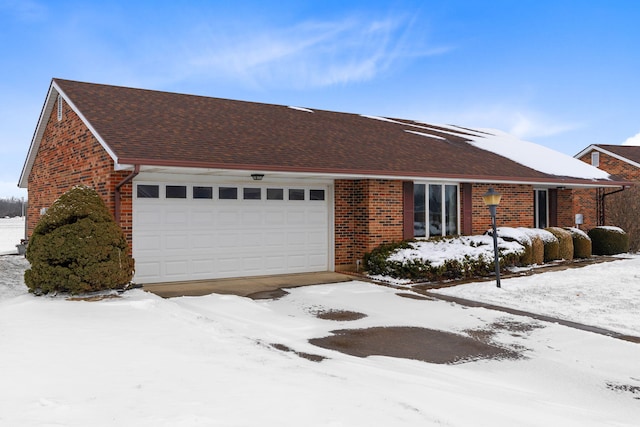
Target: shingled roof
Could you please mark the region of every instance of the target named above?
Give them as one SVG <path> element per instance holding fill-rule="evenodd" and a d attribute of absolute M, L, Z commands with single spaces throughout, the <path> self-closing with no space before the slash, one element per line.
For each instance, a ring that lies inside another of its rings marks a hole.
<path fill-rule="evenodd" d="M 590 146 L 575 157 L 579 157 L 585 154 L 592 149 L 595 148 L 599 149 L 599 151 L 603 151 L 614 155 L 622 160 L 635 163 L 640 165 L 640 146 L 624 145 L 615 145 L 599 144 L 595 144 Z"/>
<path fill-rule="evenodd" d="M 460 127 L 430 125 L 409 120 L 376 118 L 353 114 L 241 101 L 53 79 L 48 99 L 59 93 L 84 121 L 118 165 L 181 167 L 233 170 L 251 170 L 358 176 L 407 177 L 469 181 L 553 183 L 560 185 L 592 185 L 594 181 L 544 173 L 469 143 L 473 139 L 492 137 L 487 133 Z M 46 104 L 40 119 L 51 113 L 52 102 Z M 39 145 L 37 128 L 30 153 Z M 28 159 L 20 182 L 31 167 Z"/>

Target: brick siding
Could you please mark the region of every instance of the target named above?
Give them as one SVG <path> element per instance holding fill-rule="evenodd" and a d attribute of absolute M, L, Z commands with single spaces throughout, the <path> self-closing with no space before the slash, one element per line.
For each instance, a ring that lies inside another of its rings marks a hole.
<path fill-rule="evenodd" d="M 598 190 L 594 189 L 581 189 L 579 190 L 574 190 L 574 197 L 573 204 L 575 213 L 582 213 L 584 218 L 584 223 L 580 228 L 588 230 L 598 225 L 597 206 Z M 610 174 L 622 179 L 630 181 L 640 181 L 640 168 L 634 166 L 626 162 L 602 152 L 599 152 L 599 164 L 598 168 L 605 171 Z M 591 165 L 591 155 L 593 149 L 578 159 Z M 610 197 L 606 199 L 607 204 L 611 203 Z M 610 192 L 616 190 L 609 189 L 605 192 Z"/>
<path fill-rule="evenodd" d="M 356 261 L 362 259 L 365 253 L 381 244 L 403 240 L 403 186 L 402 181 L 388 180 L 336 180 L 334 185 L 335 193 L 335 264 L 337 270 L 346 270 L 355 268 Z"/>
<path fill-rule="evenodd" d="M 533 187 L 529 185 L 505 184 L 472 184 L 472 230 L 471 234 L 482 234 L 491 227 L 491 219 L 488 208 L 484 203 L 482 196 L 491 188 L 502 195 L 501 201 L 497 209 L 496 220 L 498 226 L 509 227 L 533 227 L 534 223 L 533 192 Z"/>
<path fill-rule="evenodd" d="M 27 235 L 31 236 L 34 228 L 40 217 L 40 209 L 50 207 L 56 199 L 75 185 L 84 184 L 96 190 L 100 195 L 113 214 L 115 206 L 115 186 L 130 173 L 126 171 L 120 172 L 114 171 L 114 162 L 108 154 L 78 116 L 67 104 L 63 103 L 62 121 L 57 119 L 57 100 L 46 126 L 28 181 Z M 122 187 L 121 212 L 121 225 L 131 245 L 131 227 L 132 221 L 131 184 Z"/>

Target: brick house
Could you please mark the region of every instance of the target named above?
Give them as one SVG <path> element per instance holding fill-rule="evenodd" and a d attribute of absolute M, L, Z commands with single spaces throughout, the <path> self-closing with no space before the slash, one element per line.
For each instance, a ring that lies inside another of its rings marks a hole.
<path fill-rule="evenodd" d="M 496 142 L 498 137 L 489 132 L 453 126 L 433 125 L 412 121 L 256 103 L 52 79 L 18 185 L 29 190 L 27 226 L 29 236 L 42 213 L 65 191 L 81 182 L 98 190 L 129 240 L 136 263 L 136 283 L 148 283 L 287 273 L 352 269 L 365 253 L 382 243 L 411 238 L 483 233 L 490 225 L 490 216 L 481 196 L 491 187 L 503 195 L 497 218 L 499 225 L 535 227 L 574 225 L 574 188 L 619 187 L 623 184 L 573 158 L 553 152 L 546 160 L 557 160 L 570 171 L 575 165 L 600 174 L 600 179 L 545 172 L 479 147 L 478 142 Z"/>
<path fill-rule="evenodd" d="M 634 182 L 640 182 L 640 146 L 592 144 L 574 156 L 574 157 L 593 166 L 605 171 L 619 180 Z M 581 189 L 574 191 L 574 202 L 576 211 L 585 212 L 585 219 L 584 228 L 589 229 L 599 225 L 607 225 L 605 203 L 610 195 L 617 194 L 620 190 L 615 190 L 603 188 L 595 189 Z"/>

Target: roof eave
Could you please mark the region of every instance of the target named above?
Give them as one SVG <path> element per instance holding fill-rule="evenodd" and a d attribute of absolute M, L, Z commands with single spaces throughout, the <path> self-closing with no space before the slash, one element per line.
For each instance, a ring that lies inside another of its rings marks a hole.
<path fill-rule="evenodd" d="M 409 180 L 436 180 L 463 183 L 485 183 L 498 184 L 502 183 L 556 187 L 579 188 L 595 188 L 602 187 L 613 188 L 633 185 L 633 182 L 609 180 L 585 179 L 566 177 L 525 177 L 445 174 L 439 173 L 424 174 L 417 172 L 400 172 L 375 170 L 315 168 L 281 166 L 258 164 L 230 164 L 206 162 L 176 161 L 168 161 L 155 159 L 121 158 L 116 162 L 116 169 L 128 169 L 134 165 L 173 168 L 187 168 L 223 171 L 249 171 L 283 173 L 294 175 L 306 174 L 334 179 L 386 179 Z"/>

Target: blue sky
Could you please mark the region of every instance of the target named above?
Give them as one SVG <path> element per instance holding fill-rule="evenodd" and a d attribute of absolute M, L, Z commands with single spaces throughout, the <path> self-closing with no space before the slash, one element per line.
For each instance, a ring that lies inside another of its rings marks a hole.
<path fill-rule="evenodd" d="M 640 133 L 640 2 L 629 0 L 549 1 L 545 0 L 437 1 L 233 1 L 74 1 L 0 0 L 0 37 L 2 41 L 0 79 L 0 197 L 27 196 L 16 185 L 52 77 L 218 97 L 479 127 L 493 127 L 571 155 L 593 143 L 620 144 Z"/>

